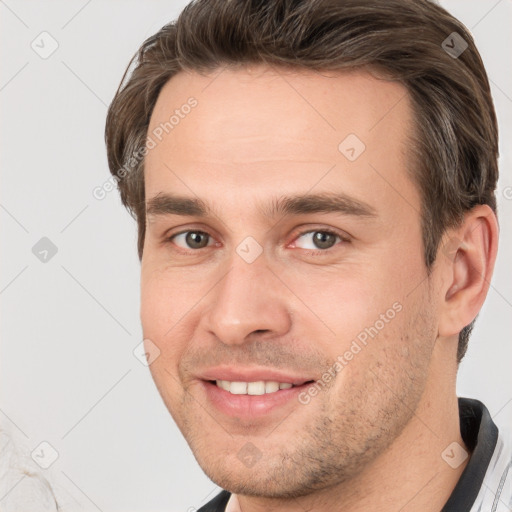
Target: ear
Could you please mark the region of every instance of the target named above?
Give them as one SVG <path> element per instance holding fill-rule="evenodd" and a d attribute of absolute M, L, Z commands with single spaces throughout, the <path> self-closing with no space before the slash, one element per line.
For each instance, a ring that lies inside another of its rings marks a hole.
<path fill-rule="evenodd" d="M 439 325 L 439 335 L 446 337 L 458 334 L 461 330 L 475 319 L 483 304 L 489 288 L 496 258 L 498 243 L 498 224 L 495 214 L 488 205 L 478 205 L 466 213 L 463 223 L 453 230 L 448 230 L 438 256 L 442 261 L 444 280 L 441 291 L 441 297 Z"/>

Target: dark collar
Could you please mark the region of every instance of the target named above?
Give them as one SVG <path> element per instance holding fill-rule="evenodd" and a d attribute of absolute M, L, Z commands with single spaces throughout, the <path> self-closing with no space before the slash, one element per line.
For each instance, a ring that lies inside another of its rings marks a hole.
<path fill-rule="evenodd" d="M 440 512 L 469 512 L 476 499 L 481 487 L 498 439 L 498 430 L 484 404 L 477 400 L 465 398 L 458 398 L 461 436 L 467 448 L 472 452 L 469 461 L 452 493 L 443 508 Z M 224 512 L 227 503 L 231 494 L 224 490 L 204 506 L 197 512 Z"/>
<path fill-rule="evenodd" d="M 452 493 L 443 508 L 441 512 L 469 512 L 474 503 L 483 483 L 484 477 L 495 449 L 498 437 L 498 429 L 484 404 L 477 400 L 465 398 L 458 398 L 461 436 L 468 449 L 472 452 L 468 463 Z"/>
<path fill-rule="evenodd" d="M 228 501 L 231 495 L 231 493 L 225 490 L 223 490 L 210 501 L 198 510 L 197 512 L 224 512 Z"/>

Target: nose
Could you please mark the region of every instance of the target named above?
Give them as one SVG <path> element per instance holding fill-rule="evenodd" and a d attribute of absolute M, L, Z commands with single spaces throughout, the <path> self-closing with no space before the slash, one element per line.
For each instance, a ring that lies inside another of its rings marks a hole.
<path fill-rule="evenodd" d="M 208 309 L 202 317 L 203 326 L 221 342 L 228 345 L 242 345 L 250 335 L 265 333 L 273 337 L 285 334 L 291 328 L 291 317 L 287 307 L 290 298 L 288 290 L 267 265 L 265 258 L 261 255 L 255 262 L 248 263 L 234 253 L 229 270 L 209 294 Z"/>

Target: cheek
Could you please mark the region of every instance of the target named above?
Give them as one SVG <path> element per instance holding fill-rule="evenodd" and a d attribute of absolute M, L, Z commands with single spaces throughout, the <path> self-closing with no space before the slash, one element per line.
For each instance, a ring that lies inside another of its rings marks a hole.
<path fill-rule="evenodd" d="M 188 293 L 183 277 L 178 276 L 168 270 L 152 270 L 143 267 L 141 275 L 141 299 L 140 314 L 144 335 L 148 334 L 161 339 L 170 337 L 174 328 L 178 325 L 181 318 L 185 318 L 187 311 L 191 310 L 194 304 L 194 297 Z"/>
<path fill-rule="evenodd" d="M 428 302 L 424 301 L 422 306 L 417 300 L 407 302 L 392 310 L 384 310 L 384 316 L 371 321 L 352 338 L 343 342 L 343 352 L 335 359 L 340 363 L 342 370 L 336 384 L 334 406 L 340 409 L 354 407 L 350 404 L 358 404 L 358 412 L 354 409 L 354 414 L 360 414 L 364 410 L 364 420 L 377 425 L 386 425 L 399 403 L 406 404 L 413 411 L 425 386 L 435 334 Z"/>
<path fill-rule="evenodd" d="M 393 304 L 396 299 L 385 283 L 378 283 L 370 272 L 352 267 L 349 272 L 342 269 L 336 268 L 331 271 L 311 276 L 307 280 L 302 277 L 300 281 L 295 281 L 293 288 L 300 290 L 301 307 L 306 306 L 305 311 L 311 319 L 308 323 L 312 329 L 317 330 L 317 337 L 324 331 L 322 338 L 326 340 L 328 346 L 338 349 L 357 336 L 362 330 L 372 325 L 379 319 L 379 315 L 386 312 Z"/>
<path fill-rule="evenodd" d="M 140 315 L 144 339 L 148 339 L 157 346 L 160 353 L 159 357 L 149 366 L 155 379 L 169 380 L 169 384 L 173 385 L 171 375 L 166 375 L 166 371 L 177 376 L 177 366 L 185 347 L 186 340 L 190 338 L 186 330 L 187 313 L 192 307 L 184 297 L 179 283 L 174 282 L 162 272 L 149 274 L 143 272 L 141 278 L 141 298 Z"/>
<path fill-rule="evenodd" d="M 413 283 L 413 275 L 419 280 L 420 268 L 408 273 L 394 266 L 383 265 L 380 269 L 370 267 L 341 274 L 336 272 L 331 275 L 316 276 L 313 287 L 310 281 L 303 281 L 302 296 L 309 309 L 315 313 L 308 325 L 312 330 L 312 338 L 316 338 L 324 353 L 334 364 L 337 360 L 344 369 L 349 369 L 347 377 L 359 378 L 358 369 L 376 365 L 386 364 L 390 367 L 414 350 L 416 339 L 424 337 L 418 331 L 419 317 L 424 317 L 431 308 L 422 286 Z"/>

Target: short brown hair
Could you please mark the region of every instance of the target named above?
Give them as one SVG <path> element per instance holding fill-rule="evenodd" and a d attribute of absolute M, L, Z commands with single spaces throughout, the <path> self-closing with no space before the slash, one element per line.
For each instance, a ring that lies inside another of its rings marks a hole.
<path fill-rule="evenodd" d="M 365 0 L 196 0 L 186 6 L 177 20 L 168 24 L 144 42 L 130 62 L 108 111 L 105 134 L 110 172 L 117 178 L 122 201 L 138 222 L 138 254 L 142 257 L 145 229 L 144 154 L 149 121 L 161 88 L 173 76 L 183 70 L 210 72 L 221 67 L 257 64 L 323 71 L 364 68 L 382 72 L 405 85 L 411 97 L 416 123 L 411 151 L 414 156 L 412 176 L 421 194 L 422 232 L 426 267 L 430 271 L 437 254 L 442 236 L 446 229 L 458 225 L 466 212 L 478 204 L 487 204 L 496 212 L 495 190 L 498 177 L 498 136 L 497 123 L 488 80 L 481 58 L 467 29 L 440 6 L 428 0 L 385 0 L 369 2 Z M 473 322 L 459 333 L 458 363 L 465 354 Z"/>

